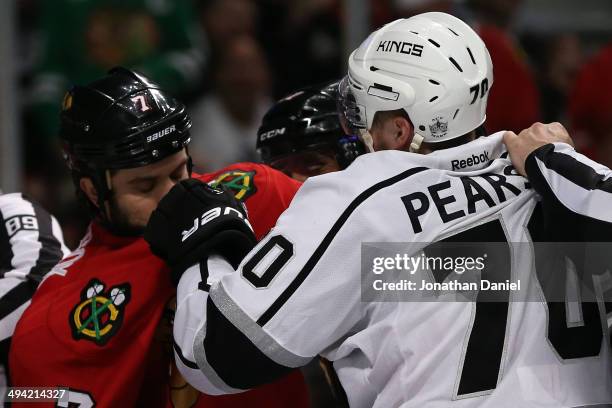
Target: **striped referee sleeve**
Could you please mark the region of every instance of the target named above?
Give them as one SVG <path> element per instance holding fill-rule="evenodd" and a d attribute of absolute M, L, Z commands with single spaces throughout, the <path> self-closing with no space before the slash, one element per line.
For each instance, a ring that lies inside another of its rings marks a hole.
<path fill-rule="evenodd" d="M 30 201 L 19 193 L 0 195 L 0 341 L 10 337 L 20 316 L 28 305 L 35 290 L 42 279 L 69 251 L 64 245 L 61 230 L 56 220 L 39 205 Z"/>
<path fill-rule="evenodd" d="M 612 170 L 577 153 L 570 145 L 559 143 L 545 145 L 537 149 L 528 156 L 525 165 L 526 173 L 533 187 L 542 198 L 544 230 L 549 233 L 549 240 L 557 242 L 578 242 L 589 243 L 604 242 L 604 249 L 595 245 L 591 248 L 597 248 L 598 264 L 604 267 L 599 278 L 606 315 L 610 341 L 612 346 L 612 249 L 605 251 L 608 243 L 612 242 Z"/>
<path fill-rule="evenodd" d="M 528 177 L 533 187 L 542 197 L 544 211 L 557 216 L 556 222 L 561 223 L 568 221 L 579 220 L 584 223 L 583 227 L 594 227 L 599 233 L 590 237 L 581 235 L 574 238 L 584 238 L 588 241 L 600 241 L 608 242 L 612 241 L 612 172 L 609 168 L 597 163 L 578 153 L 570 146 L 566 144 L 559 143 L 546 145 L 537 149 L 528 156 L 525 166 Z M 586 230 L 578 225 L 577 234 Z M 559 214 L 569 218 L 558 219 Z"/>

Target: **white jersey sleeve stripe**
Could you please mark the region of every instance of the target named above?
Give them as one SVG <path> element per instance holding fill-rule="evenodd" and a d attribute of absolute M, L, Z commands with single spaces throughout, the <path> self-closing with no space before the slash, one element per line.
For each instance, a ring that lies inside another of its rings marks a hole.
<path fill-rule="evenodd" d="M 247 337 L 260 350 L 268 357 L 275 362 L 286 367 L 301 367 L 307 364 L 313 358 L 296 355 L 287 350 L 273 339 L 258 323 L 253 321 L 240 307 L 235 304 L 224 288 L 222 282 L 209 294 L 211 299 L 226 318 Z M 204 354 L 204 349 L 196 351 L 196 356 L 200 354 Z"/>
<path fill-rule="evenodd" d="M 189 268 L 182 276 L 177 289 L 177 306 L 174 321 L 173 339 L 176 365 L 183 376 L 190 384 L 200 391 L 210 395 L 216 395 L 240 392 L 241 390 L 231 388 L 221 380 L 207 362 L 205 355 L 199 356 L 194 354 L 194 350 L 202 343 L 205 332 L 206 315 L 208 294 L 205 288 L 216 279 L 209 277 L 207 263 L 211 260 L 205 260 Z M 227 269 L 229 273 L 233 272 L 232 267 L 219 257 L 210 257 L 218 259 L 219 266 Z"/>

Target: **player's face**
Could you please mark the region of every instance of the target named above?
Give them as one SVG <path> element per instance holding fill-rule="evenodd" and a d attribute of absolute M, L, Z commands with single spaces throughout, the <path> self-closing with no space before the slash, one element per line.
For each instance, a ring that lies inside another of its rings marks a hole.
<path fill-rule="evenodd" d="M 147 224 L 151 214 L 165 194 L 178 182 L 188 177 L 187 164 L 188 160 L 187 153 L 183 150 L 156 163 L 138 168 L 120 170 L 112 176 L 111 181 L 113 193 L 112 197 L 109 201 L 107 210 L 111 222 L 124 230 L 141 231 Z"/>
<path fill-rule="evenodd" d="M 283 172 L 294 179 L 302 182 L 310 177 L 341 170 L 333 152 L 327 152 L 311 151 L 292 155 L 275 161 L 272 164 L 273 167 Z"/>

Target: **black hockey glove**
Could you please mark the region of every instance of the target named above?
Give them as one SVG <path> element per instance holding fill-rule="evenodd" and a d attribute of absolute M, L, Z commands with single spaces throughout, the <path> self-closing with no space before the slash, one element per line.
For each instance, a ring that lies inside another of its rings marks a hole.
<path fill-rule="evenodd" d="M 143 236 L 148 243 L 153 253 L 165 260 L 172 270 L 174 283 L 178 284 L 181 275 L 186 269 L 200 261 L 205 260 L 212 254 L 220 254 L 236 269 L 244 257 L 255 245 L 257 241 L 247 218 L 246 208 L 230 191 L 213 188 L 199 180 L 189 179 L 176 184 L 160 202 L 157 208 L 152 214 Z"/>

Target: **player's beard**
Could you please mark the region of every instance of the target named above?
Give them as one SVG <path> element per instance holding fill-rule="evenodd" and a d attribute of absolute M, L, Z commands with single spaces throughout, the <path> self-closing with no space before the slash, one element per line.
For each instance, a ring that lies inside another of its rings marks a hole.
<path fill-rule="evenodd" d="M 135 237 L 144 235 L 145 225 L 139 225 L 131 221 L 128 213 L 121 209 L 115 196 L 111 196 L 108 202 L 107 210 L 108 216 L 105 222 L 106 226 L 113 234 L 121 236 L 133 236 Z"/>

